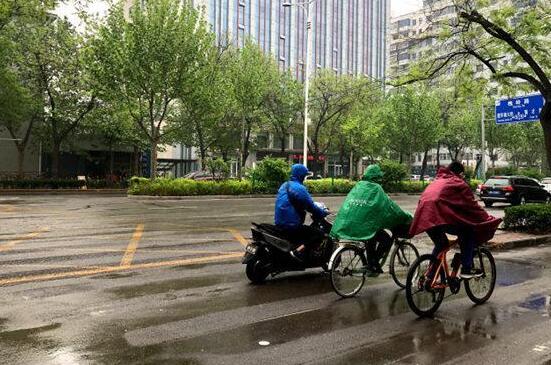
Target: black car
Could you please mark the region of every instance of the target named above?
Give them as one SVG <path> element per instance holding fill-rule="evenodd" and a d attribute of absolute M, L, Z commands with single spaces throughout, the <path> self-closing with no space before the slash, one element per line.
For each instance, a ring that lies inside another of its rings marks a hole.
<path fill-rule="evenodd" d="M 543 202 L 550 203 L 551 196 L 537 180 L 523 176 L 495 176 L 488 179 L 481 187 L 480 197 L 486 207 L 491 207 L 496 202 L 509 203 L 513 205 L 522 205 L 528 202 Z"/>

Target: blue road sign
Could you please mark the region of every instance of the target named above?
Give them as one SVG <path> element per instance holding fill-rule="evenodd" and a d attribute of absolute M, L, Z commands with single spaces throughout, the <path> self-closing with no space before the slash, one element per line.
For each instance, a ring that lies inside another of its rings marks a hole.
<path fill-rule="evenodd" d="M 509 99 L 499 100 L 495 102 L 495 110 L 496 124 L 508 124 L 524 122 L 532 122 L 539 121 L 540 115 L 545 102 L 541 94 L 534 95 L 531 95 Z"/>

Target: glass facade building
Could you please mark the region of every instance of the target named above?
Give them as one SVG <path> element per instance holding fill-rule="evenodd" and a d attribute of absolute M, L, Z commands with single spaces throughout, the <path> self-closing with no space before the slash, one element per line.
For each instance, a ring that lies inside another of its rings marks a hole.
<path fill-rule="evenodd" d="M 311 70 L 324 68 L 333 70 L 339 74 L 348 74 L 363 75 L 381 80 L 385 78 L 387 46 L 387 25 L 390 14 L 390 0 L 319 0 L 312 4 L 312 37 Z M 280 0 L 195 0 L 194 4 L 203 8 L 206 16 L 218 38 L 222 40 L 228 39 L 241 47 L 248 38 L 255 41 L 264 51 L 273 55 L 277 60 L 281 68 L 290 68 L 298 79 L 304 79 L 304 59 L 306 55 L 306 44 L 305 33 L 306 13 L 301 6 L 283 7 L 284 3 L 298 1 Z"/>

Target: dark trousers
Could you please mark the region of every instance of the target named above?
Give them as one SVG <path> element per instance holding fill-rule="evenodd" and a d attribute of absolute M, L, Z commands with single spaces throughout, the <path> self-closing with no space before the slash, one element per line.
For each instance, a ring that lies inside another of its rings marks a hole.
<path fill-rule="evenodd" d="M 305 225 L 303 225 L 296 229 L 288 231 L 287 232 L 289 238 L 292 243 L 298 246 L 303 244 L 309 249 L 318 245 L 321 243 L 324 237 L 324 233 L 317 228 Z"/>
<path fill-rule="evenodd" d="M 374 235 L 375 236 L 366 243 L 365 248 L 367 259 L 369 266 L 379 267 L 379 262 L 392 246 L 392 237 L 382 229 Z"/>
<path fill-rule="evenodd" d="M 391 229 L 392 237 L 384 230 L 379 230 L 376 234 L 372 239 L 367 242 L 366 247 L 366 251 L 368 262 L 370 266 L 378 266 L 380 261 L 386 253 L 390 251 L 393 243 L 393 237 L 396 236 L 401 237 L 405 237 L 409 229 L 409 225 L 400 225 Z"/>
<path fill-rule="evenodd" d="M 476 244 L 476 240 L 474 232 L 472 228 L 463 226 L 447 225 L 435 227 L 427 231 L 427 233 L 433 242 L 435 246 L 432 254 L 436 257 L 436 256 L 449 246 L 449 241 L 446 234 L 449 234 L 457 236 L 461 251 L 461 264 L 465 270 L 469 270 L 472 268 L 473 262 L 474 249 Z"/>

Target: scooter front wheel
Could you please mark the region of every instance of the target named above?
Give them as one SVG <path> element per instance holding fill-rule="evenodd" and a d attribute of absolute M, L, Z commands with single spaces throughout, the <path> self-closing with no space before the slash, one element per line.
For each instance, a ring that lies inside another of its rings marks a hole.
<path fill-rule="evenodd" d="M 361 289 L 365 282 L 367 260 L 361 249 L 356 247 L 345 247 L 338 252 L 334 258 L 332 263 L 330 272 L 331 282 L 333 288 L 337 294 L 344 298 L 355 296 Z"/>
<path fill-rule="evenodd" d="M 246 264 L 246 274 L 248 279 L 254 284 L 262 284 L 265 280 L 269 273 L 269 272 L 266 268 L 267 264 L 260 259 L 256 259 Z"/>

